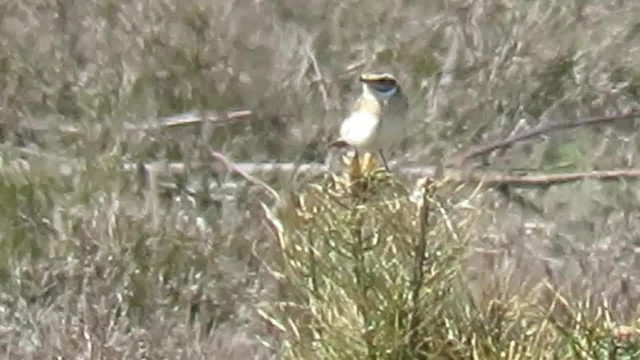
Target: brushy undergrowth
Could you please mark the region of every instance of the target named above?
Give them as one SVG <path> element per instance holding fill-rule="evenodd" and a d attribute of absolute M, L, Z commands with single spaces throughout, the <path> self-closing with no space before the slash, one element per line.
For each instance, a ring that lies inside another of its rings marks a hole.
<path fill-rule="evenodd" d="M 280 279 L 281 300 L 264 304 L 260 313 L 284 342 L 283 357 L 289 359 L 573 359 L 632 359 L 640 355 L 640 347 L 635 329 L 617 327 L 606 307 L 571 303 L 549 281 L 541 281 L 531 288 L 516 295 L 506 296 L 498 292 L 476 297 L 471 293 L 465 264 L 475 225 L 482 210 L 475 206 L 482 203 L 480 189 L 445 181 L 438 183 L 431 179 L 421 179 L 413 190 L 383 173 L 374 172 L 360 177 L 334 176 L 310 184 L 284 198 L 275 209 L 264 208 L 271 232 L 278 245 L 270 267 L 273 277 Z"/>
<path fill-rule="evenodd" d="M 406 141 L 390 158 L 403 165 L 430 166 L 469 146 L 545 124 L 560 123 L 587 116 L 617 113 L 639 108 L 640 70 L 638 37 L 640 6 L 634 1 L 606 0 L 380 0 L 238 1 L 216 0 L 28 0 L 0 2 L 0 355 L 7 359 L 54 358 L 156 359 L 391 358 L 636 358 L 638 306 L 640 299 L 640 192 L 633 180 L 602 182 L 591 180 L 540 188 L 479 188 L 435 180 L 426 200 L 401 177 L 373 176 L 366 189 L 345 187 L 346 179 L 254 173 L 283 195 L 280 203 L 272 204 L 259 186 L 224 171 L 211 158 L 212 148 L 236 162 L 323 162 L 340 123 L 359 90 L 356 78 L 363 71 L 393 71 L 411 102 Z M 582 171 L 639 167 L 640 151 L 637 120 L 552 134 L 488 156 L 481 165 L 508 173 Z M 249 108 L 254 118 L 223 127 L 197 126 L 139 131 L 130 129 L 165 115 L 202 110 L 216 112 Z M 179 161 L 187 171 L 142 171 L 142 163 Z M 264 210 L 270 210 L 272 228 L 265 224 Z M 428 204 L 429 222 L 419 213 Z M 351 194 L 365 189 L 364 199 Z"/>

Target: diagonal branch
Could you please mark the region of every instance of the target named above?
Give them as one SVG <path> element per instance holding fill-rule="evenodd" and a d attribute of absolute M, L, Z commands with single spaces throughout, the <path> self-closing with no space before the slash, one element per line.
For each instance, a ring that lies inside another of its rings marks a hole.
<path fill-rule="evenodd" d="M 639 117 L 640 112 L 635 110 L 620 114 L 596 117 L 565 123 L 555 123 L 548 125 L 539 127 L 510 137 L 506 139 L 498 140 L 487 144 L 474 147 L 457 156 L 454 156 L 453 163 L 456 166 L 461 166 L 467 161 L 471 159 L 491 152 L 498 149 L 510 147 L 515 143 L 556 131 L 582 127 L 599 125 L 621 120 L 627 120 Z"/>
<path fill-rule="evenodd" d="M 274 201 L 280 198 L 278 193 L 271 187 L 263 181 L 251 175 L 242 169 L 237 166 L 221 153 L 216 151 L 210 151 L 210 155 L 216 160 L 222 162 L 227 170 L 238 175 L 250 184 L 259 186 L 264 190 L 272 197 Z"/>

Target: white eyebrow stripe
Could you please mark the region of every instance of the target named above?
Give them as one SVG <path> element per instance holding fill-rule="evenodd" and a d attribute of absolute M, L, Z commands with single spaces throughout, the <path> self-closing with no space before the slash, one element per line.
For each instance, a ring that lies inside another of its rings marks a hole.
<path fill-rule="evenodd" d="M 369 73 L 367 74 L 363 74 L 362 73 L 361 78 L 371 81 L 380 80 L 396 80 L 396 79 L 392 74 L 388 73 Z"/>

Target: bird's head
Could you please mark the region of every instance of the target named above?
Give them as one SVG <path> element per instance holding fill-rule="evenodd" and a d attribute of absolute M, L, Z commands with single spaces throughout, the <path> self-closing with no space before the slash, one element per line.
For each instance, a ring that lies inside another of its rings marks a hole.
<path fill-rule="evenodd" d="M 360 76 L 360 80 L 363 84 L 363 91 L 372 94 L 378 99 L 384 101 L 394 96 L 399 90 L 399 86 L 397 80 L 392 74 L 386 73 L 365 73 Z"/>

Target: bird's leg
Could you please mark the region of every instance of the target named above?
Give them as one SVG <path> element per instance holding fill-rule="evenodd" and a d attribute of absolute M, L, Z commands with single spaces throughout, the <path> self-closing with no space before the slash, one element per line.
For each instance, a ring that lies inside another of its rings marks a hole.
<path fill-rule="evenodd" d="M 359 178 L 361 175 L 361 170 L 362 172 L 360 161 L 359 154 L 357 149 L 354 149 L 354 155 L 349 166 L 349 173 L 352 178 Z"/>
<path fill-rule="evenodd" d="M 387 171 L 390 172 L 390 169 L 385 158 L 382 150 L 379 150 L 379 154 L 382 160 L 384 166 Z"/>

